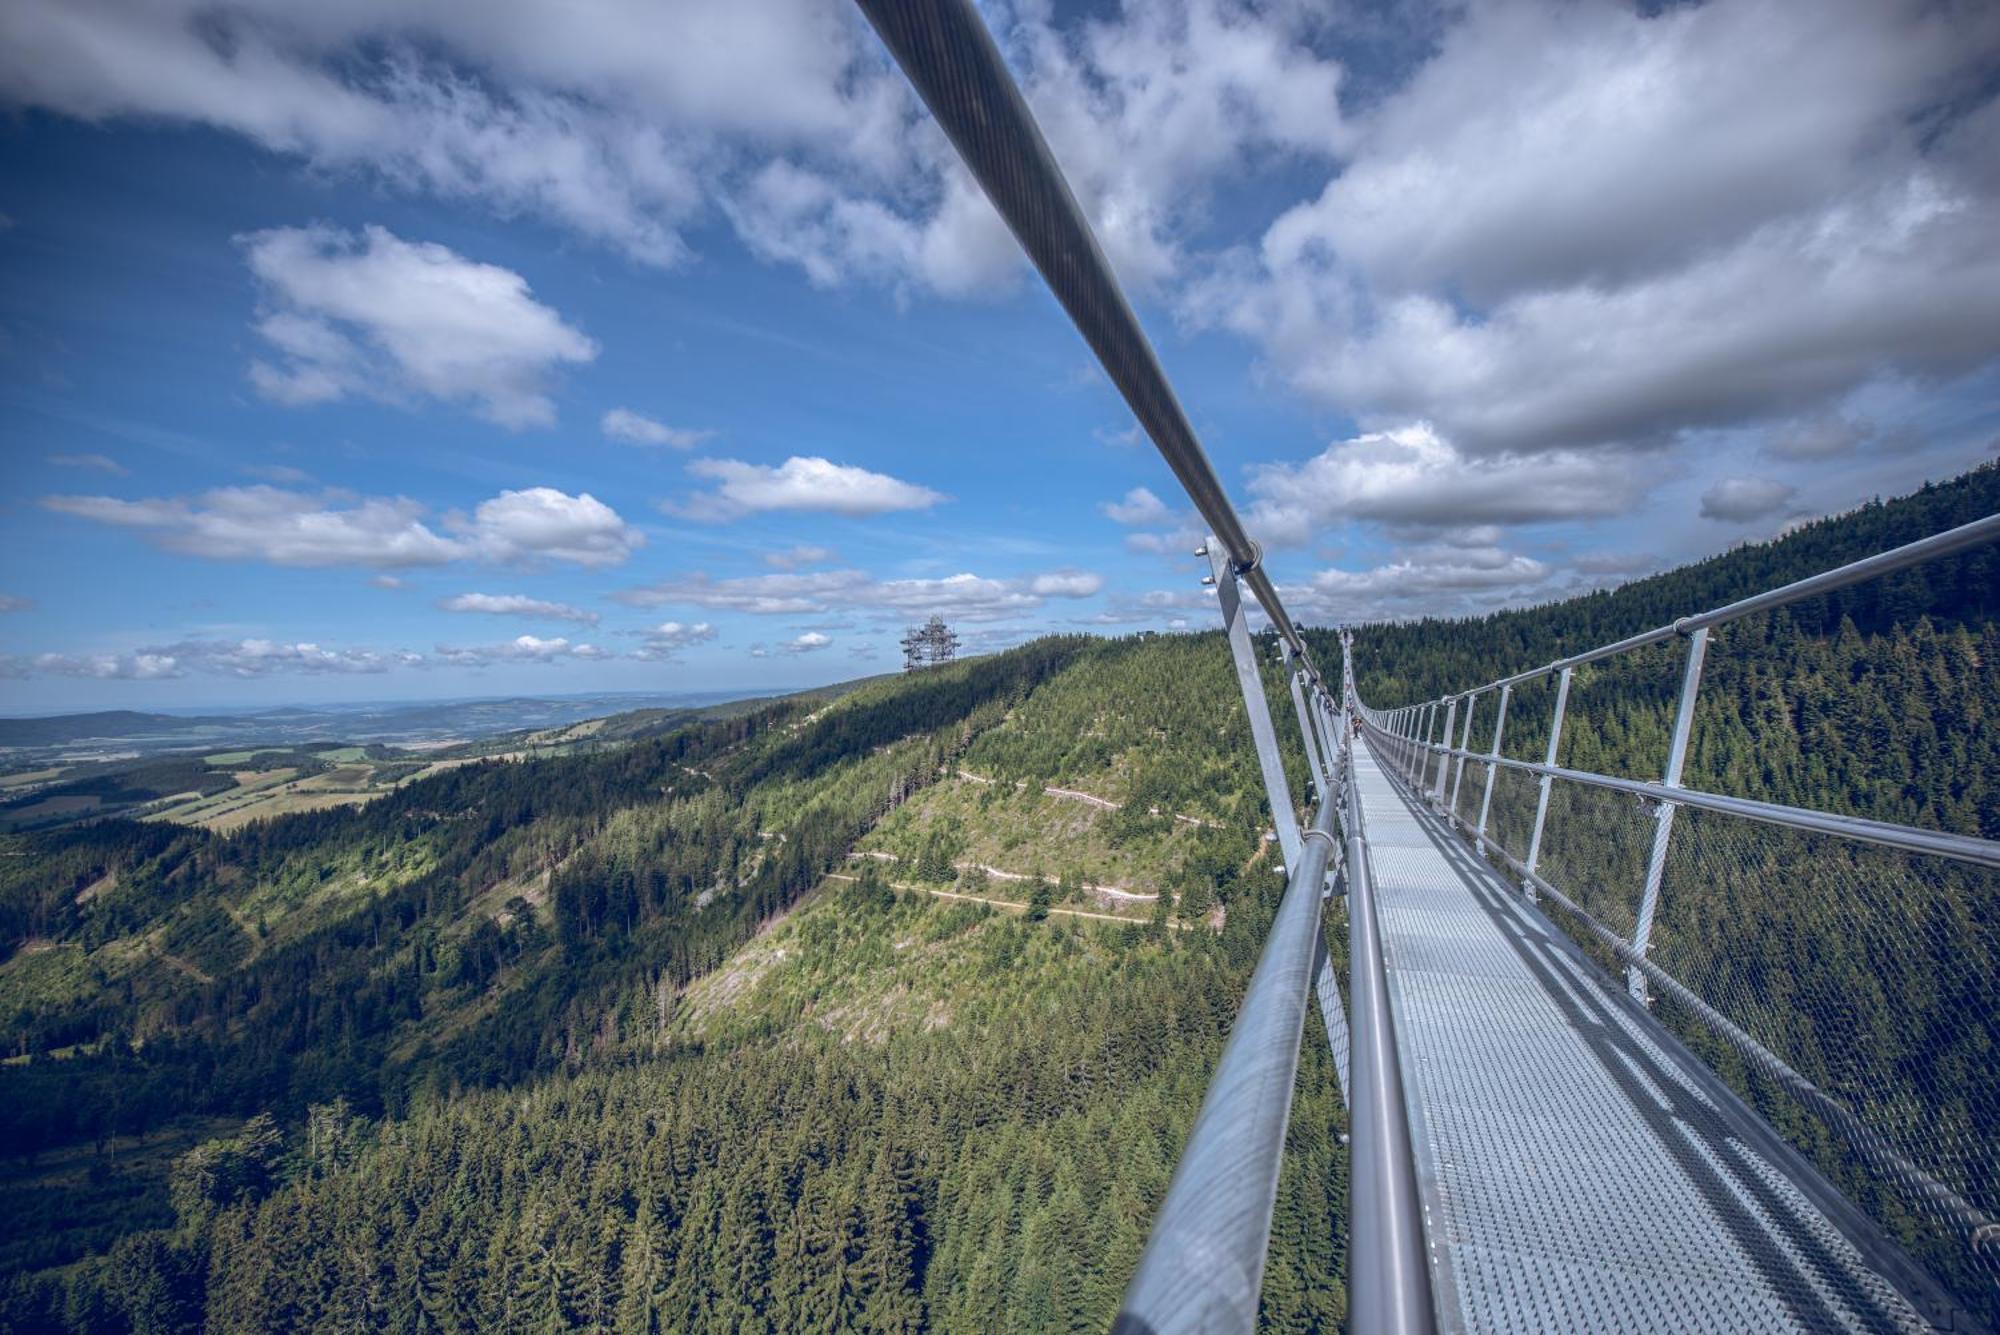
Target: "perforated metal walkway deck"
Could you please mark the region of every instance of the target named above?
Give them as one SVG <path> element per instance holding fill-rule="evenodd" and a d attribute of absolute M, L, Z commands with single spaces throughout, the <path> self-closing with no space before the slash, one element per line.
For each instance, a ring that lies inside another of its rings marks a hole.
<path fill-rule="evenodd" d="M 1469 851 L 1434 814 L 1414 807 L 1361 743 L 1354 757 L 1378 902 L 1441 1327 L 1452 1331 L 1724 1331 L 1923 1330 L 1944 1317 L 1944 1306 L 1926 1279 L 1654 1020 Z"/>

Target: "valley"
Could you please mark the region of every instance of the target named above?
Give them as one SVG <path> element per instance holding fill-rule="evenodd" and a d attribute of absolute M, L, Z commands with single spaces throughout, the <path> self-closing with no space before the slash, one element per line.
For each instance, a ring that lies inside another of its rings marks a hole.
<path fill-rule="evenodd" d="M 236 783 L 143 815 L 0 834 L 0 1140 L 10 1147 L 0 1205 L 35 1226 L 1 1257 L 0 1324 L 12 1329 L 496 1328 L 1038 1330 L 1106 1325 L 1170 1175 L 1283 888 L 1232 668 L 1218 633 L 1113 639 L 1067 635 L 917 673 L 680 717 L 565 724 L 464 755 L 216 749 L 199 759 Z M 1711 789 L 2000 833 L 1995 558 L 1981 551 L 1733 630 L 1714 651 L 1688 781 Z M 2000 508 L 2000 469 L 1992 469 L 1609 593 L 1472 621 L 1363 627 L 1355 639 L 1365 695 L 1389 702 L 1464 683 Z M 1309 1022 L 1262 1300 L 1270 1329 L 1331 1329 L 1344 1317 L 1345 1118 L 1328 1049 Z M 1634 668 L 1580 677 L 1564 758 L 1636 772 L 1656 763 L 1672 694 Z M 1784 959 L 1785 944 L 1740 885 L 1805 860 L 1776 846 L 1735 852 L 1682 901 L 1752 959 Z M 1921 1032 L 1883 1006 L 1855 1039 L 1908 1071 L 1973 1069 L 1981 1034 Z M 1969 928 L 1939 972 L 1970 998 L 2000 979 L 1989 936 Z M 1919 912 L 1978 918 L 1991 886 L 1943 881 L 1898 889 Z M 1585 841 L 1554 850 L 1580 881 L 1621 876 L 1618 847 Z M 1821 948 L 1816 962 L 1860 993 L 1871 966 Z M 1339 966 L 1347 939 L 1336 903 L 1326 941 Z M 325 807 L 264 815 L 263 800 Z"/>

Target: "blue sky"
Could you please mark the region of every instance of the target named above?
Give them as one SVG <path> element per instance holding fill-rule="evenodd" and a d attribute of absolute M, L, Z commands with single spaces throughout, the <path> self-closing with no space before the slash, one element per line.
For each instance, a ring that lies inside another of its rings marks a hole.
<path fill-rule="evenodd" d="M 0 708 L 35 710 L 634 689 L 781 688 L 894 668 L 900 628 L 937 610 L 982 649 L 1054 630 L 1208 626 L 1188 516 L 1169 476 L 856 16 L 826 4 L 518 6 L 507 23 L 470 24 L 454 7 L 19 2 L 0 19 L 0 320 Z M 1555 8 L 1529 3 L 1336 11 L 1190 0 L 1137 10 L 986 9 L 1287 597 L 1318 620 L 1478 612 L 1625 579 L 1991 458 L 2000 417 L 2000 148 L 1995 19 L 1894 4 Z"/>

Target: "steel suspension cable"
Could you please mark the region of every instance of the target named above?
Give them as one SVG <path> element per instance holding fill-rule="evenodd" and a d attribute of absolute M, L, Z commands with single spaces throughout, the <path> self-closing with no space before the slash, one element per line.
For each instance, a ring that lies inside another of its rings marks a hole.
<path fill-rule="evenodd" d="M 1319 676 L 1309 651 L 1263 567 L 1261 547 L 1249 536 L 1158 362 L 1153 350 L 990 33 L 968 0 L 856 0 L 1076 326 L 1212 532 L 1229 554 L 1233 568 L 1316 681 Z"/>

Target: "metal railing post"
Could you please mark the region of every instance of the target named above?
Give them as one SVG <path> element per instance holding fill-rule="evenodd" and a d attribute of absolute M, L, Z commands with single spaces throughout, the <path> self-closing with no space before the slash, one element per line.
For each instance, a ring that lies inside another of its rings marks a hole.
<path fill-rule="evenodd" d="M 1297 663 L 1289 645 L 1281 639 L 1280 648 L 1310 773 L 1318 799 L 1323 802 L 1329 799 L 1326 762 L 1322 746 L 1311 720 L 1304 693 L 1304 668 Z"/>
<path fill-rule="evenodd" d="M 1222 543 L 1212 538 L 1201 551 L 1209 560 L 1228 639 L 1284 863 L 1288 870 L 1296 866 L 1300 849 L 1300 836 L 1296 815 L 1264 690 L 1254 644 L 1250 636 L 1236 570 Z"/>
<path fill-rule="evenodd" d="M 1679 788 L 1698 694 L 1708 638 L 1708 627 L 1702 626 L 1691 633 L 1672 737 L 1662 783 L 1667 788 Z M 1655 917 L 1669 844 L 1678 803 L 1662 799 L 1655 814 L 1655 829 L 1632 944 L 1635 954 L 1645 957 Z M 1635 999 L 1644 1004 L 1648 999 L 1645 976 L 1637 968 L 1628 968 L 1628 990 Z"/>
<path fill-rule="evenodd" d="M 1553 781 L 1552 776 L 1545 773 L 1539 777 L 1539 788 L 1536 813 L 1525 865 L 1531 874 L 1537 869 Z M 1556 699 L 1544 764 L 1551 767 L 1556 764 L 1573 669 L 1565 667 L 1560 672 Z M 1523 884 L 1531 902 L 1537 897 L 1531 879 Z"/>
<path fill-rule="evenodd" d="M 1488 816 L 1498 770 L 1497 764 L 1511 695 L 1511 685 L 1501 687 L 1488 768 L 1477 826 L 1476 847 L 1481 854 L 1485 853 Z"/>
<path fill-rule="evenodd" d="M 1452 734 L 1456 724 L 1458 697 L 1452 697 L 1449 701 L 1442 737 L 1435 791 L 1433 801 L 1442 806 L 1444 797 L 1446 774 L 1450 767 L 1450 758 L 1448 754 Z"/>

